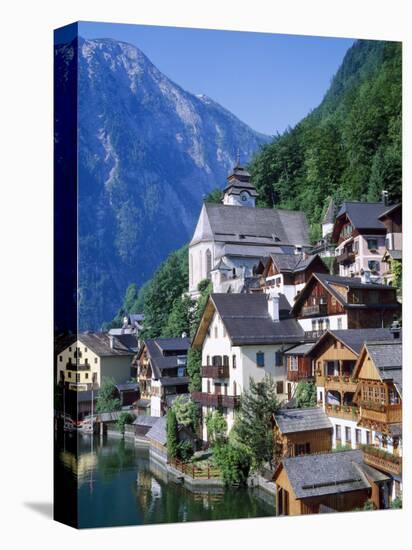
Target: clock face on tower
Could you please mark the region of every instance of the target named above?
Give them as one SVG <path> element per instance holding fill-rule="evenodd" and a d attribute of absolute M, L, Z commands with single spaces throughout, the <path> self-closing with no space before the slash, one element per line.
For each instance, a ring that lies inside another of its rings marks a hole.
<path fill-rule="evenodd" d="M 246 192 L 242 192 L 241 194 L 241 198 L 242 202 L 246 202 L 248 199 L 248 193 Z"/>

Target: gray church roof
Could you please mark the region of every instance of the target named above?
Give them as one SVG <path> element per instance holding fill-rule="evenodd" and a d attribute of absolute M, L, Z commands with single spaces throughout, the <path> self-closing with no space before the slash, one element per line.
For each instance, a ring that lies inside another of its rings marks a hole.
<path fill-rule="evenodd" d="M 303 212 L 264 208 L 247 208 L 240 206 L 226 205 L 207 203 L 204 207 L 207 214 L 214 240 L 223 242 L 238 241 L 238 236 L 246 244 L 249 237 L 257 238 L 257 242 L 262 244 L 279 243 L 294 245 L 309 245 L 309 230 L 306 217 Z"/>
<path fill-rule="evenodd" d="M 325 429 L 332 429 L 333 427 L 331 422 L 323 409 L 319 407 L 312 407 L 308 408 L 282 409 L 275 415 L 275 420 L 282 434 L 301 432 Z"/>

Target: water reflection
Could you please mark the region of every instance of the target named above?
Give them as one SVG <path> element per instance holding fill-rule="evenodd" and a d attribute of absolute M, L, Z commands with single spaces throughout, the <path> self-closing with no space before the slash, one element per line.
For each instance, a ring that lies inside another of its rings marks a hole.
<path fill-rule="evenodd" d="M 66 434 L 63 440 L 56 445 L 56 462 L 55 475 L 61 480 L 65 480 L 76 493 L 79 527 L 95 527 L 226 519 L 274 516 L 274 506 L 270 498 L 266 502 L 258 497 L 257 493 L 249 490 L 208 490 L 203 493 L 193 493 L 180 484 L 167 479 L 167 474 L 161 468 L 151 461 L 147 450 L 136 448 L 133 441 L 111 438 L 100 440 L 96 437 Z"/>

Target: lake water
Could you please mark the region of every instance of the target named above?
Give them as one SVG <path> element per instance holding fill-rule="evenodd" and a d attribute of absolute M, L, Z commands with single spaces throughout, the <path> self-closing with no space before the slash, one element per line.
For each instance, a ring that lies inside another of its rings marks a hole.
<path fill-rule="evenodd" d="M 108 436 L 102 442 L 96 437 L 78 434 L 66 434 L 55 444 L 55 477 L 60 485 L 55 494 L 55 517 L 75 524 L 77 515 L 79 528 L 87 528 L 210 520 L 263 517 L 275 515 L 274 498 L 258 489 L 235 489 L 216 492 L 211 490 L 201 494 L 191 492 L 182 485 L 166 479 L 166 474 L 150 460 L 148 450 L 136 447 L 133 441 Z"/>

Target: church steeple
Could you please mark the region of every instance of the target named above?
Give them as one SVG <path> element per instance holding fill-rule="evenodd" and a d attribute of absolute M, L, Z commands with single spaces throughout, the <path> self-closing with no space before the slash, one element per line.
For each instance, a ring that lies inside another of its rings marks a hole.
<path fill-rule="evenodd" d="M 232 172 L 227 179 L 227 185 L 224 190 L 223 205 L 229 205 L 242 206 L 255 207 L 255 201 L 258 194 L 255 187 L 251 181 L 251 174 L 239 164 L 239 157 L 237 163 Z"/>

